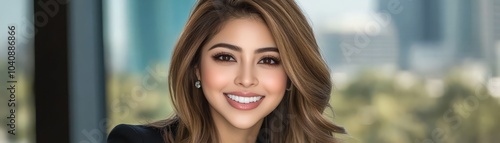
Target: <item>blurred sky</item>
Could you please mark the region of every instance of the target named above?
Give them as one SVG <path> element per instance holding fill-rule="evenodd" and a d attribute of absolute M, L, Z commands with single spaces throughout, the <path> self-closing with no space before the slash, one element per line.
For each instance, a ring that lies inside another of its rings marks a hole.
<path fill-rule="evenodd" d="M 0 49 L 5 50 L 7 45 L 2 43 L 7 43 L 7 26 L 16 26 L 16 35 L 17 41 L 16 46 L 18 44 L 19 50 L 26 49 L 25 47 L 19 46 L 19 42 L 26 43 L 27 41 L 26 37 L 29 37 L 26 32 L 28 29 L 26 28 L 31 28 L 32 22 L 28 20 L 32 19 L 27 15 L 33 11 L 25 8 L 31 7 L 31 1 L 25 0 L 14 0 L 16 1 L 8 0 L 1 0 L 0 9 L 0 31 L 2 31 L 0 35 Z M 2 59 L 7 56 L 3 50 L 0 55 Z"/>
<path fill-rule="evenodd" d="M 345 20 L 351 17 L 367 17 L 371 14 L 375 12 L 377 4 L 377 0 L 347 0 L 349 1 L 343 0 L 297 0 L 297 2 L 305 14 L 310 20 L 311 24 L 315 27 L 319 26 L 321 27 L 325 25 L 316 25 L 323 23 L 333 23 L 333 21 L 337 21 L 337 22 Z"/>

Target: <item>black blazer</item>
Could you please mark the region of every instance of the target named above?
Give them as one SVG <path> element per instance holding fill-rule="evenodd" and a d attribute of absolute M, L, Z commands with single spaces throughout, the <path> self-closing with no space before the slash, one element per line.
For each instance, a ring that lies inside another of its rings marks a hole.
<path fill-rule="evenodd" d="M 120 124 L 113 128 L 108 137 L 107 140 L 108 143 L 165 143 L 164 141 L 160 130 L 150 127 L 142 125 L 134 125 Z"/>

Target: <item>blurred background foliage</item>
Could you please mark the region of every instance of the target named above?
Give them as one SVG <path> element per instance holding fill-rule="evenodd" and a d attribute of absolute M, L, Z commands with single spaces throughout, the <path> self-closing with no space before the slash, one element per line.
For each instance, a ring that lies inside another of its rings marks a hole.
<path fill-rule="evenodd" d="M 166 119 L 173 110 L 170 104 L 170 98 L 168 94 L 168 87 L 166 83 L 167 76 L 147 78 L 139 74 L 135 75 L 126 74 L 128 75 L 115 75 L 108 78 L 108 97 L 110 100 L 108 103 L 108 114 L 111 122 L 108 123 L 110 129 L 116 125 L 122 123 L 139 123 L 143 124 L 157 120 Z M 154 86 L 149 86 L 148 82 L 153 82 Z"/>
<path fill-rule="evenodd" d="M 334 121 L 348 129 L 349 135 L 340 135 L 346 142 L 370 142 L 377 143 L 381 142 L 402 143 L 433 143 L 437 142 L 454 143 L 490 143 L 499 141 L 500 125 L 498 121 L 500 117 L 500 99 L 491 95 L 490 90 L 498 90 L 498 87 L 491 87 L 493 81 L 487 79 L 474 81 L 468 72 L 470 68 L 462 67 L 451 70 L 441 82 L 430 79 L 408 72 L 396 71 L 364 70 L 358 73 L 353 80 L 345 83 L 342 88 L 336 88 L 332 94 L 331 103 L 335 111 Z"/>

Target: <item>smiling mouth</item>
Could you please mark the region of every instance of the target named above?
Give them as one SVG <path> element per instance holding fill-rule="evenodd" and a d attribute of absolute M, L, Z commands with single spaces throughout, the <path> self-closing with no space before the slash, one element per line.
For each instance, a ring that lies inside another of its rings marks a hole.
<path fill-rule="evenodd" d="M 253 96 L 247 97 L 239 96 L 231 94 L 224 93 L 228 98 L 234 101 L 239 103 L 244 104 L 252 103 L 260 101 L 264 96 Z"/>

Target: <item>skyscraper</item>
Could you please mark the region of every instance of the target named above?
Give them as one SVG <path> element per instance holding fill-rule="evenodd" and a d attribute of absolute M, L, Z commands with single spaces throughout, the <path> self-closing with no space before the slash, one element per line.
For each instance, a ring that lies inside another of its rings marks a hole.
<path fill-rule="evenodd" d="M 395 4 L 399 4 L 401 8 L 401 13 L 391 13 L 392 20 L 398 31 L 400 53 L 399 62 L 400 69 L 407 70 L 411 70 L 413 61 L 422 57 L 412 57 L 412 53 L 421 49 L 428 53 L 432 53 L 432 56 L 423 56 L 426 57 L 432 57 L 439 62 L 443 62 L 449 66 L 462 63 L 467 60 L 485 62 L 495 70 L 498 65 L 498 56 L 495 52 L 495 46 L 500 36 L 500 4 L 499 0 L 404 0 L 379 0 L 379 11 L 388 11 L 388 7 Z M 440 53 L 433 53 L 428 51 L 442 52 Z M 449 60 L 449 62 L 445 61 L 440 60 Z"/>

